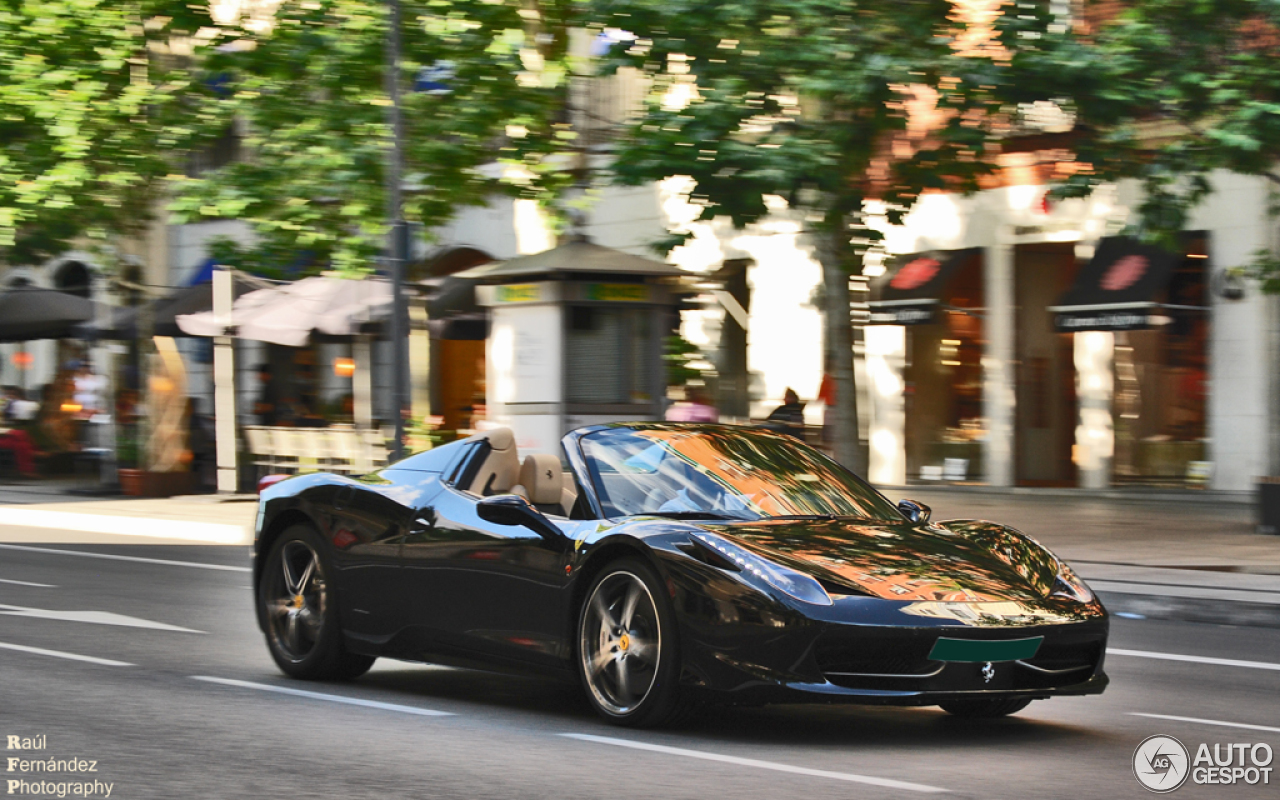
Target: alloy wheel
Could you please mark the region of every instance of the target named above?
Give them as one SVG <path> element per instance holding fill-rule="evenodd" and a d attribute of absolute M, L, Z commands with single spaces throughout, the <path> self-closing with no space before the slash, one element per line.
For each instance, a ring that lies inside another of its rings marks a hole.
<path fill-rule="evenodd" d="M 658 673 L 661 656 L 661 630 L 656 606 L 647 584 L 639 577 L 627 571 L 617 571 L 607 576 L 596 585 L 585 607 L 580 628 L 579 651 L 587 686 L 597 704 L 610 714 L 620 716 L 629 715 L 641 706 L 652 690 Z"/>
<path fill-rule="evenodd" d="M 281 655 L 292 661 L 301 661 L 309 656 L 316 648 L 324 622 L 328 599 L 327 588 L 317 552 L 306 541 L 292 540 L 284 543 L 279 552 L 277 568 L 268 577 L 264 599 L 272 641 Z"/>

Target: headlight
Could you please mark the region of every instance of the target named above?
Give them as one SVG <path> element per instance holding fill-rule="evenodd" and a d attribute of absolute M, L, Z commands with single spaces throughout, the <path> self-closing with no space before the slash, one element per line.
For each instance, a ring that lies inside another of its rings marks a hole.
<path fill-rule="evenodd" d="M 1077 576 L 1068 565 L 1059 561 L 1058 570 L 1053 589 L 1050 596 L 1068 598 L 1083 603 L 1088 603 L 1094 601 L 1094 594 L 1084 581 Z"/>
<path fill-rule="evenodd" d="M 803 602 L 819 605 L 833 605 L 833 600 L 817 580 L 808 575 L 771 562 L 718 536 L 698 532 L 691 534 L 700 543 L 709 548 L 731 563 L 740 570 L 751 574 L 783 592 Z"/>

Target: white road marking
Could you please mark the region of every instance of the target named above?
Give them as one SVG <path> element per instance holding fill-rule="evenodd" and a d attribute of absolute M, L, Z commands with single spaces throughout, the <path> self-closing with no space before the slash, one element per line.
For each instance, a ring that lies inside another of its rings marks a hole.
<path fill-rule="evenodd" d="M 1272 663 L 1175 654 L 1108 648 L 1106 654 L 1161 660 L 1196 663 L 1220 666 L 1229 666 L 1276 671 L 1280 671 L 1280 664 Z"/>
<path fill-rule="evenodd" d="M 227 571 L 250 572 L 250 568 L 246 567 L 174 560 L 158 559 L 83 551 L 76 551 L 42 547 L 5 544 L 0 544 L 0 549 L 16 550 L 43 553 L 47 553 L 113 560 L 158 564 L 163 565 Z"/>
<path fill-rule="evenodd" d="M 58 651 L 0 642 L 0 649 L 4 649 L 85 662 L 108 666 L 135 666 L 131 663 Z"/>
<path fill-rule="evenodd" d="M 862 775 L 807 768 L 772 762 L 640 742 L 632 740 L 586 734 L 566 733 L 559 735 L 580 740 L 672 755 L 815 777 L 825 778 L 924 793 L 941 793 L 949 790 L 933 786 Z"/>
<path fill-rule="evenodd" d="M 215 544 L 246 544 L 250 542 L 245 526 L 229 524 L 81 513 L 5 506 L 0 509 L 0 525 L 140 537 L 172 539 Z"/>
<path fill-rule="evenodd" d="M 422 716 L 453 716 L 453 712 L 447 712 L 336 695 L 327 694 L 280 686 L 208 676 L 190 676 L 196 680 L 234 687 L 247 688 L 350 705 Z"/>
<path fill-rule="evenodd" d="M 0 615 L 7 615 L 31 618 L 150 629 L 203 634 L 205 632 L 169 624 L 102 611 L 52 610 L 0 604 Z"/>
<path fill-rule="evenodd" d="M 47 588 L 58 588 L 54 585 L 14 580 L 4 579 L 0 579 L 0 583 L 32 587 Z"/>
<path fill-rule="evenodd" d="M 1280 733 L 1280 727 L 1273 727 L 1258 725 L 1176 716 L 1135 712 L 1130 712 L 1129 715 L 1150 718 L 1201 724 Z"/>

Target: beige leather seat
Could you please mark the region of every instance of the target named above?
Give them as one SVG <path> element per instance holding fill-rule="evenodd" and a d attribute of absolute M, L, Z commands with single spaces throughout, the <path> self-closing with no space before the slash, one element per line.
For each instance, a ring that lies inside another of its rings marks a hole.
<path fill-rule="evenodd" d="M 562 505 L 565 496 L 563 475 L 559 459 L 553 454 L 531 454 L 525 458 L 520 470 L 518 485 L 512 488 L 512 493 L 521 494 L 543 513 L 558 516 L 567 516 L 567 509 Z"/>
<path fill-rule="evenodd" d="M 509 428 L 496 428 L 487 432 L 486 439 L 491 450 L 468 490 L 474 493 L 484 496 L 509 493 L 516 483 L 520 468 L 520 464 L 513 433 Z"/>

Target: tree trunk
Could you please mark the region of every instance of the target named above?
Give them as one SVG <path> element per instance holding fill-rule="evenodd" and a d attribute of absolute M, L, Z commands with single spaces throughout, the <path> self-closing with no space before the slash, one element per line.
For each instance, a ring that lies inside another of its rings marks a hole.
<path fill-rule="evenodd" d="M 844 256 L 849 250 L 848 235 L 843 226 L 832 231 L 822 231 L 817 236 L 816 255 L 822 267 L 824 284 L 826 339 L 831 361 L 829 373 L 835 385 L 835 407 L 830 411 L 833 428 L 833 455 L 836 460 L 859 475 L 866 476 L 867 466 L 863 449 L 859 440 L 856 385 L 853 364 L 852 329 L 848 283 L 849 279 Z"/>

